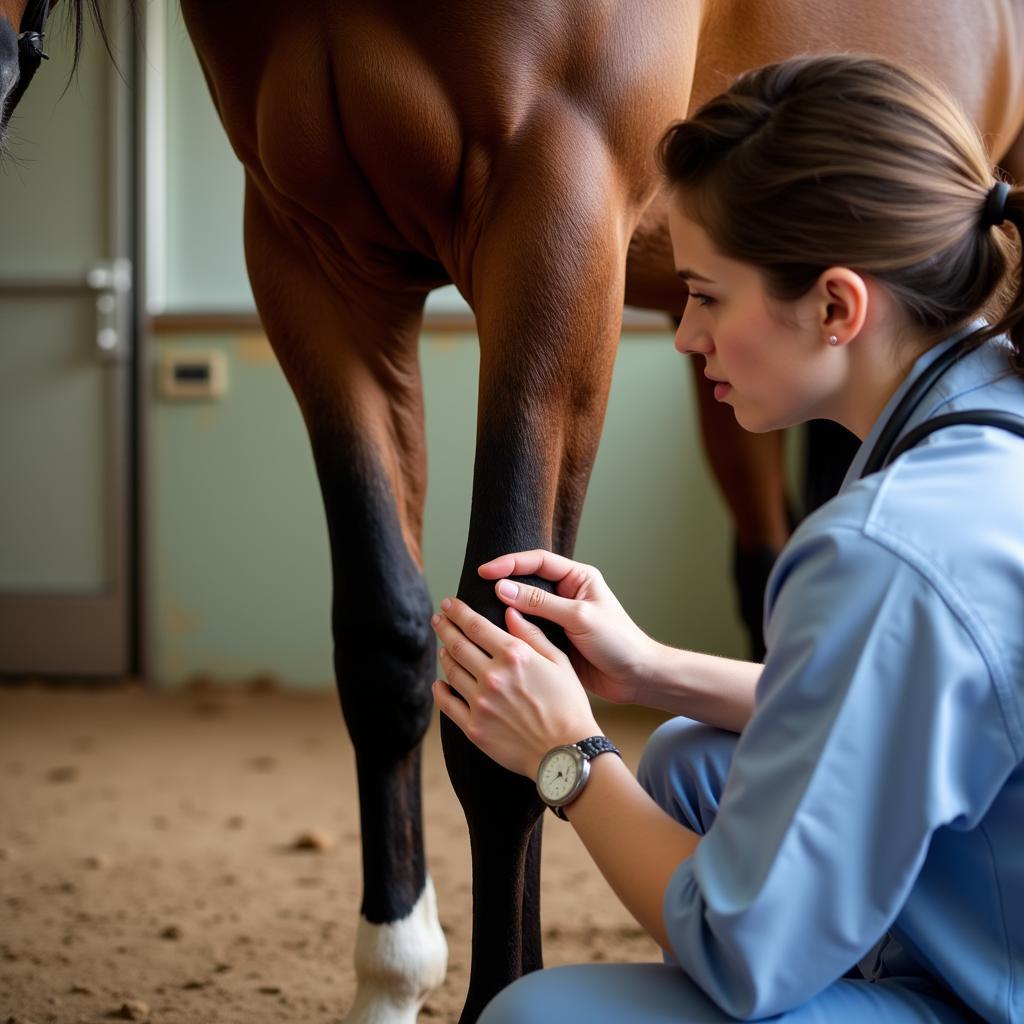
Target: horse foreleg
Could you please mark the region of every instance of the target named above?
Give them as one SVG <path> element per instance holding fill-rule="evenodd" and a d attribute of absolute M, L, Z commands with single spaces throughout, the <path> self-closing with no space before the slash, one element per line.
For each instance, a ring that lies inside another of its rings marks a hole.
<path fill-rule="evenodd" d="M 423 576 L 407 549 L 381 452 L 375 451 L 365 428 L 332 424 L 314 428 L 314 450 L 330 531 L 334 584 L 333 625 L 336 673 L 343 712 L 355 750 L 359 792 L 364 890 L 357 936 L 355 962 L 358 987 L 346 1024 L 411 1024 L 428 993 L 444 980 L 447 945 L 438 923 L 434 890 L 426 870 L 422 833 L 420 769 L 421 742 L 434 710 L 429 684 L 434 677 L 435 644 L 429 627 L 431 601 Z"/>
<path fill-rule="evenodd" d="M 489 218 L 474 252 L 471 277 L 459 283 L 473 297 L 481 343 L 481 379 L 469 538 L 458 597 L 502 627 L 505 613 L 491 582 L 480 579 L 476 567 L 497 555 L 516 550 L 547 547 L 571 555 L 585 491 L 600 435 L 620 328 L 626 248 L 632 225 L 619 174 L 611 167 L 606 149 L 583 117 L 538 121 L 492 171 Z M 448 719 L 441 720 L 446 764 L 467 818 L 473 854 L 473 957 L 470 984 L 462 1021 L 474 1021 L 491 997 L 518 976 L 541 966 L 539 899 L 540 804 L 533 779 L 507 773 L 478 751 Z M 580 186 L 581 168 L 587 168 L 586 188 Z"/>
<path fill-rule="evenodd" d="M 508 772 L 479 752 L 447 718 L 442 717 L 442 739 L 448 771 L 467 817 L 473 865 L 473 951 L 470 984 L 462 1020 L 472 1022 L 495 993 L 524 973 L 541 967 L 539 900 L 539 855 L 541 805 L 532 780 Z M 544 466 L 546 452 L 533 430 L 487 423 L 478 441 L 469 552 L 459 588 L 459 597 L 496 622 L 504 626 L 503 611 L 494 595 L 493 584 L 481 580 L 474 567 L 499 552 L 553 546 L 551 514 L 557 470 Z M 489 420 L 489 411 L 485 406 L 480 413 Z"/>
<path fill-rule="evenodd" d="M 334 662 L 343 713 L 353 742 L 358 777 L 363 871 L 363 898 L 354 954 L 358 988 L 346 1024 L 413 1024 L 427 993 L 443 981 L 448 955 L 423 854 L 419 749 L 434 710 L 430 687 L 435 674 L 435 641 L 430 627 L 431 601 L 421 570 L 420 538 L 426 473 L 419 371 L 416 354 L 423 298 L 404 293 L 379 295 L 365 283 L 339 278 L 335 267 L 323 268 L 301 227 L 268 207 L 251 183 L 246 196 L 246 249 L 251 281 L 264 326 L 301 408 L 310 437 L 326 513 L 332 559 Z"/>

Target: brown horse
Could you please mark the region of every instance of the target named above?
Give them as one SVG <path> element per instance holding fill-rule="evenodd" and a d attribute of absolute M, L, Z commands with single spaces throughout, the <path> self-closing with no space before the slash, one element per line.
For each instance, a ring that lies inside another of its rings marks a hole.
<path fill-rule="evenodd" d="M 602 422 L 625 302 L 680 316 L 685 296 L 675 274 L 653 152 L 662 131 L 745 69 L 801 52 L 855 50 L 887 55 L 930 72 L 958 96 L 1012 175 L 1024 155 L 1024 1 L 862 0 L 827 6 L 807 0 L 649 0 L 399 3 L 389 0 L 283 3 L 266 0 L 183 0 L 186 21 L 228 136 L 246 174 L 245 235 L 249 272 L 261 319 L 305 417 L 325 502 L 333 561 L 335 663 L 343 709 L 356 749 L 361 801 L 364 895 L 356 958 L 359 987 L 350 1021 L 412 1021 L 429 988 L 442 980 L 445 954 L 421 844 L 419 744 L 430 719 L 434 653 L 420 547 L 426 472 L 417 343 L 425 299 L 430 290 L 453 281 L 476 312 L 481 351 L 478 432 L 470 528 L 459 596 L 500 622 L 500 607 L 474 567 L 507 550 L 543 547 L 570 554 Z M 517 976 L 541 965 L 538 888 L 541 807 L 530 781 L 499 770 L 443 720 L 444 756 L 469 823 L 474 865 L 473 966 L 463 1020 L 473 1020 L 492 995 Z M 743 547 L 777 550 L 789 532 L 778 437 L 745 435 L 701 387 L 702 434 Z M 26 0 L 0 0 L 0 104 L 19 87 L 9 52 Z"/>

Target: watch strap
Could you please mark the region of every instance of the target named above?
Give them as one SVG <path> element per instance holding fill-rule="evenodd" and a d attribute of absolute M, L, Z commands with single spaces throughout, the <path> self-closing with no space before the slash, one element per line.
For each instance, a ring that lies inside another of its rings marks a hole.
<path fill-rule="evenodd" d="M 600 754 L 608 752 L 618 754 L 621 758 L 621 752 L 610 739 L 603 735 L 598 735 L 581 740 L 574 744 L 583 754 L 589 761 Z"/>

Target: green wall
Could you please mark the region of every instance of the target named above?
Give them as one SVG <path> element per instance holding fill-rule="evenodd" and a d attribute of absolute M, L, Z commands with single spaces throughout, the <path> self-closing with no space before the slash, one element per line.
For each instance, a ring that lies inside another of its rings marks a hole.
<path fill-rule="evenodd" d="M 264 339 L 256 337 L 191 336 L 157 343 L 155 355 L 174 349 L 222 349 L 229 360 L 229 391 L 221 401 L 176 403 L 156 399 L 151 415 L 151 585 L 153 590 L 155 679 L 162 684 L 176 684 L 198 674 L 232 682 L 267 673 L 295 687 L 328 685 L 331 679 L 330 586 L 326 529 L 310 452 L 299 412 Z M 576 556 L 599 566 L 616 593 L 645 630 L 666 642 L 740 657 L 744 649 L 727 583 L 728 541 L 724 508 L 711 487 L 695 438 L 689 369 L 673 349 L 668 331 L 660 335 L 628 335 L 621 345 L 604 433 L 581 524 Z M 425 570 L 435 603 L 455 590 L 462 566 L 471 488 L 478 352 L 473 335 L 427 335 L 422 344 L 430 477 L 425 518 Z"/>

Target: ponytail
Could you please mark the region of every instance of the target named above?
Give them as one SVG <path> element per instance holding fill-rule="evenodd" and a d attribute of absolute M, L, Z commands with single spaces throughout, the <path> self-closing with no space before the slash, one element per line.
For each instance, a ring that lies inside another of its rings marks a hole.
<path fill-rule="evenodd" d="M 987 240 L 1000 253 L 1005 269 L 996 297 L 997 305 L 1002 308 L 990 325 L 975 336 L 977 345 L 992 337 L 1007 335 L 1012 347 L 1010 365 L 1017 374 L 1024 376 L 1024 261 L 1022 257 L 1022 241 L 1024 237 L 1024 189 L 1006 185 L 1007 189 L 1003 208 L 1003 221 L 987 226 L 982 220 L 982 229 L 994 237 Z M 1013 240 L 1005 227 L 1006 223 L 1013 225 L 1018 239 Z M 993 187 L 993 194 L 999 184 Z"/>

